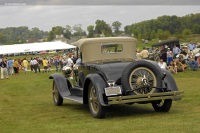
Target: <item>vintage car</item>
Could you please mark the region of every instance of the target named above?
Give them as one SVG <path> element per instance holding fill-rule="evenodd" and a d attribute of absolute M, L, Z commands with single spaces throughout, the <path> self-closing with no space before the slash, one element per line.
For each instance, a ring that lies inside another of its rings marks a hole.
<path fill-rule="evenodd" d="M 53 74 L 48 78 L 53 79 L 53 86 L 52 90 L 53 94 L 53 100 L 55 105 L 59 106 L 63 104 L 63 99 L 71 100 L 79 103 L 88 105 L 91 115 L 95 118 L 101 118 L 105 117 L 106 111 L 106 107 L 117 104 L 124 104 L 143 103 L 141 104 L 151 103 L 155 111 L 164 112 L 168 112 L 170 109 L 172 104 L 172 100 L 179 100 L 184 96 L 183 91 L 179 91 L 175 82 L 171 74 L 167 70 L 163 70 L 156 64 L 158 63 L 148 60 L 135 60 L 135 52 L 137 43 L 138 43 L 136 39 L 129 37 L 104 37 L 102 38 L 93 38 L 81 39 L 74 43 L 76 47 L 77 52 L 76 52 L 79 57 L 79 62 L 81 59 L 81 63 L 72 67 L 66 66 L 63 69 L 63 74 Z"/>
<path fill-rule="evenodd" d="M 160 42 L 156 44 L 154 44 L 151 46 L 155 49 L 159 49 L 160 53 L 159 51 L 160 58 L 164 59 L 162 60 L 166 62 L 167 62 L 167 50 L 169 47 L 172 52 L 174 46 L 178 46 L 176 47 L 180 48 L 180 45 L 179 40 L 175 39 L 170 39 L 172 40 L 165 40 Z M 149 56 L 151 60 L 154 60 L 154 54 L 156 53 L 151 53 Z"/>

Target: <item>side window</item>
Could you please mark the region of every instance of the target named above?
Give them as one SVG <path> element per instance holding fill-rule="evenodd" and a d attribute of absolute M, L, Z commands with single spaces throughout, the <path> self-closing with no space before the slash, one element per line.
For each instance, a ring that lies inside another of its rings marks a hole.
<path fill-rule="evenodd" d="M 102 54 L 110 54 L 121 53 L 123 50 L 123 45 L 121 44 L 102 44 L 101 49 Z"/>

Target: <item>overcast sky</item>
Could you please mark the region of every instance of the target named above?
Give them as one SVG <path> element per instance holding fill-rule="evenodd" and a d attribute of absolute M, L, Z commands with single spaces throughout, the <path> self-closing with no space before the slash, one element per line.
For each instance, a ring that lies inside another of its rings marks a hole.
<path fill-rule="evenodd" d="M 82 27 L 85 31 L 87 26 L 91 25 L 95 25 L 95 21 L 98 19 L 103 20 L 107 23 L 110 24 L 115 21 L 120 21 L 123 27 L 128 25 L 146 20 L 155 19 L 159 16 L 165 15 L 169 15 L 184 16 L 188 14 L 195 13 L 200 13 L 200 5 L 144 5 L 140 4 L 136 5 L 132 4 L 132 5 L 91 5 L 64 5 L 66 4 L 60 5 L 33 5 L 27 4 L 23 6 L 18 6 L 14 5 L 10 6 L 2 5 L 0 7 L 0 28 L 13 27 L 23 26 L 27 26 L 30 28 L 37 27 L 42 30 L 47 31 L 51 30 L 52 27 L 57 26 L 61 26 L 65 27 L 67 25 L 73 26 L 76 24 L 82 24 Z M 172 0 L 167 0 L 170 1 Z"/>

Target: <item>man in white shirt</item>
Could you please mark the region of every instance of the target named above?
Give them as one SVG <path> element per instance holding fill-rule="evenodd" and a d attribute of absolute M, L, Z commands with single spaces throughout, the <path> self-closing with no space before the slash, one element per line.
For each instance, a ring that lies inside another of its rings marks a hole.
<path fill-rule="evenodd" d="M 36 74 L 37 72 L 38 63 L 35 57 L 32 62 L 35 72 Z"/>
<path fill-rule="evenodd" d="M 159 60 L 158 64 L 161 69 L 167 69 L 167 64 L 162 60 L 164 59 L 160 59 L 160 62 Z"/>
<path fill-rule="evenodd" d="M 69 53 L 69 57 L 67 61 L 68 61 L 68 66 L 70 67 L 74 66 L 72 65 L 74 64 L 72 58 L 71 60 L 72 55 L 70 54 Z"/>

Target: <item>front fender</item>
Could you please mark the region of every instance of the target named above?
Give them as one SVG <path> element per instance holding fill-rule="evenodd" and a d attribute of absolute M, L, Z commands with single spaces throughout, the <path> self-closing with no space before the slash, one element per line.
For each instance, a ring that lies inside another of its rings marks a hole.
<path fill-rule="evenodd" d="M 51 74 L 49 77 L 49 79 L 54 79 L 55 83 L 57 86 L 59 92 L 62 97 L 65 97 L 71 95 L 68 84 L 69 84 L 69 82 L 63 75 L 59 74 Z"/>
<path fill-rule="evenodd" d="M 83 97 L 84 95 L 83 99 L 85 104 L 88 103 L 88 92 L 89 84 L 92 82 L 97 90 L 97 96 L 99 103 L 103 106 L 107 106 L 109 105 L 105 104 L 104 99 L 104 93 L 105 95 L 104 89 L 107 85 L 105 81 L 103 79 L 99 74 L 90 74 L 86 76 L 84 86 Z"/>

